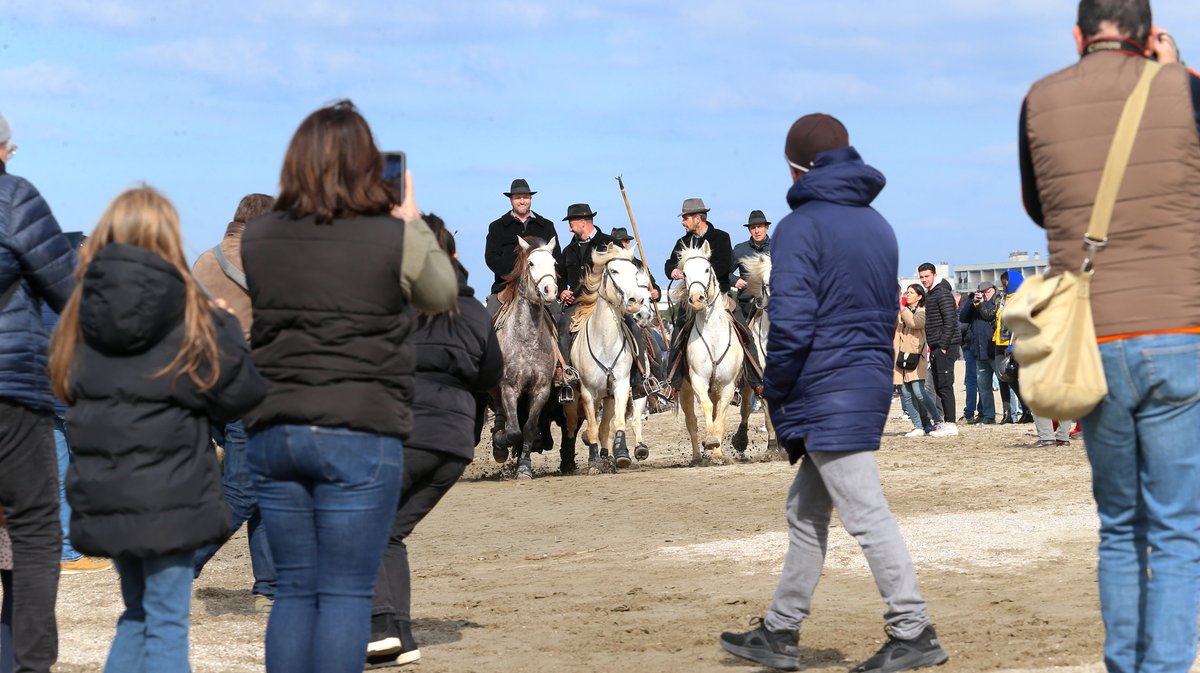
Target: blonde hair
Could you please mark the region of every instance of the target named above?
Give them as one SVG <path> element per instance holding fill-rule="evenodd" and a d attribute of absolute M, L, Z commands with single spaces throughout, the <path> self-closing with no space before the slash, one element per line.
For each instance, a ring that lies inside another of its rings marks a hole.
<path fill-rule="evenodd" d="M 168 365 L 152 375 L 158 377 L 174 372 L 176 380 L 185 374 L 204 392 L 216 385 L 220 375 L 216 335 L 211 313 L 211 302 L 190 274 L 183 251 L 178 213 L 169 200 L 154 188 L 144 185 L 123 192 L 111 202 L 82 248 L 76 275 L 76 286 L 62 314 L 52 339 L 50 353 L 50 376 L 52 385 L 59 398 L 68 403 L 73 402 L 69 380 L 81 333 L 79 316 L 84 274 L 98 253 L 109 244 L 119 243 L 144 248 L 162 257 L 177 271 L 185 286 L 184 336 L 178 353 Z"/>

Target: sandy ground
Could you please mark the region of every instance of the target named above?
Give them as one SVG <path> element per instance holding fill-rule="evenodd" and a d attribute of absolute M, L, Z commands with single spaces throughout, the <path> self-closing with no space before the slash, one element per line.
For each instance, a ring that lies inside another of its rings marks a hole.
<path fill-rule="evenodd" d="M 782 505 L 795 469 L 784 461 L 687 468 L 690 452 L 682 416 L 661 413 L 648 422 L 649 461 L 616 475 L 558 477 L 556 457 L 535 457 L 535 481 L 505 480 L 484 446 L 466 475 L 409 540 L 414 573 L 414 630 L 424 656 L 415 669 L 429 673 L 468 671 L 524 672 L 673 671 L 693 673 L 765 670 L 722 653 L 715 638 L 724 629 L 744 629 L 768 607 L 787 543 Z M 931 616 L 952 659 L 939 671 L 1100 671 L 1102 628 L 1099 619 L 1094 569 L 1097 520 L 1090 499 L 1089 470 L 1081 442 L 1057 449 L 1028 450 L 1033 425 L 962 427 L 958 439 L 903 438 L 909 427 L 895 403 L 878 457 L 886 493 L 912 550 Z M 855 541 L 834 523 L 824 576 L 801 640 L 803 665 L 814 671 L 843 671 L 873 653 L 884 640 L 881 617 L 884 607 Z M 251 580 L 244 532 L 224 548 L 196 584 L 192 612 L 192 659 L 196 672 L 262 671 L 262 641 L 266 618 L 252 613 Z M 61 639 L 60 672 L 99 671 L 121 606 L 115 573 L 63 577 L 58 608 Z M 766 434 L 752 431 L 751 454 L 765 458 Z"/>

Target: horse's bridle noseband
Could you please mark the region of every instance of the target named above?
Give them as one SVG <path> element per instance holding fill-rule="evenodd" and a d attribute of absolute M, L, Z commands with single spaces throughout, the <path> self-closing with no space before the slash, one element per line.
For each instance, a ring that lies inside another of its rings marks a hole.
<path fill-rule="evenodd" d="M 553 281 L 557 282 L 557 277 L 554 271 L 544 274 L 536 279 L 533 279 L 531 275 L 529 274 L 528 269 L 532 267 L 532 262 L 531 260 L 528 268 L 527 266 L 526 274 L 531 280 L 531 285 L 536 293 L 541 280 L 549 278 Z M 530 259 L 535 254 L 541 252 L 541 253 L 550 254 L 553 258 L 553 253 L 548 250 L 538 248 L 529 253 Z"/>

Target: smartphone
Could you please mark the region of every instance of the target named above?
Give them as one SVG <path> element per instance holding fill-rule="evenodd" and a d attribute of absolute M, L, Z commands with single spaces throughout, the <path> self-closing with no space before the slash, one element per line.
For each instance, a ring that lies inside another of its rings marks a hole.
<path fill-rule="evenodd" d="M 384 164 L 383 179 L 391 183 L 395 188 L 399 196 L 399 200 L 397 204 L 402 203 L 405 197 L 404 193 L 404 189 L 406 166 L 406 156 L 404 152 L 400 151 L 382 153 Z"/>

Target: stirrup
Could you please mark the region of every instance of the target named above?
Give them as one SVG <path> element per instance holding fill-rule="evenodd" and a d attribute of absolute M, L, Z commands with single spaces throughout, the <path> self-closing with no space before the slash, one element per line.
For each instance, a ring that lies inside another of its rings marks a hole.
<path fill-rule="evenodd" d="M 561 404 L 571 404 L 575 402 L 574 389 L 571 385 L 564 385 L 559 387 L 558 398 L 558 402 Z"/>
<path fill-rule="evenodd" d="M 580 375 L 577 369 L 569 365 L 561 367 L 562 371 L 563 385 L 565 387 L 578 385 L 580 382 Z"/>
<path fill-rule="evenodd" d="M 649 395 L 653 395 L 661 393 L 663 389 L 663 384 L 656 378 L 652 375 L 645 378 L 642 384 L 648 396 Z"/>
<path fill-rule="evenodd" d="M 742 400 L 741 392 L 736 389 L 733 393 L 730 404 L 735 407 L 740 407 Z"/>

